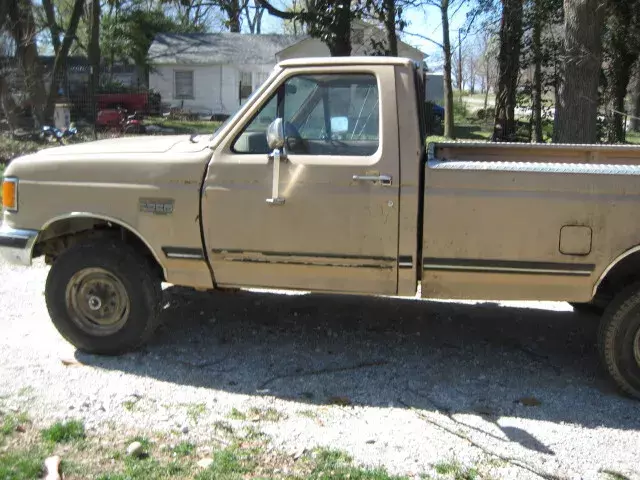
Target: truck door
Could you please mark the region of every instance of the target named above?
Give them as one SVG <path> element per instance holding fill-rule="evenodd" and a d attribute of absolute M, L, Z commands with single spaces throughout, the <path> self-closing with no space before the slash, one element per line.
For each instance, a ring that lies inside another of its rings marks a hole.
<path fill-rule="evenodd" d="M 248 111 L 215 148 L 203 189 L 203 220 L 206 246 L 217 286 L 268 287 L 340 292 L 394 294 L 397 289 L 398 216 L 399 182 L 398 133 L 393 65 L 348 67 L 287 68 L 254 100 Z M 284 120 L 287 139 L 287 154 L 276 173 L 266 140 L 266 127 L 277 117 Z M 278 198 L 272 198 L 272 181 L 274 174 L 278 177 Z"/>

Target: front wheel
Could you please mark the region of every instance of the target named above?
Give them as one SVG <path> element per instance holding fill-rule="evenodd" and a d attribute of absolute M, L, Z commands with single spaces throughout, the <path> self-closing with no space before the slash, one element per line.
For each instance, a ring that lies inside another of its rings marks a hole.
<path fill-rule="evenodd" d="M 114 355 L 138 348 L 150 338 L 154 331 L 160 311 L 161 297 L 161 279 L 154 275 L 150 262 L 128 245 L 115 239 L 106 239 L 74 245 L 58 257 L 51 268 L 46 281 L 45 294 L 48 311 L 54 325 L 63 337 L 80 350 L 88 353 Z"/>
<path fill-rule="evenodd" d="M 609 374 L 620 388 L 630 396 L 640 399 L 640 283 L 635 283 L 618 294 L 604 312 L 598 334 L 598 344 L 601 357 Z"/>

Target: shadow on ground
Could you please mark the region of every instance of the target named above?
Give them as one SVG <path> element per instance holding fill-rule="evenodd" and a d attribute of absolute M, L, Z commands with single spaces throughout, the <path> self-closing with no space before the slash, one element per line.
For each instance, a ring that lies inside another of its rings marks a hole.
<path fill-rule="evenodd" d="M 490 303 L 474 305 L 374 297 L 270 294 L 241 291 L 233 293 L 198 293 L 174 286 L 165 290 L 164 324 L 144 350 L 118 357 L 102 357 L 76 353 L 82 363 L 184 385 L 319 404 L 338 403 L 383 407 L 409 407 L 446 413 L 471 413 L 493 422 L 504 416 L 573 423 L 592 428 L 602 426 L 626 430 L 640 428 L 640 403 L 618 394 L 599 365 L 595 344 L 597 319 L 573 313 L 524 308 L 501 307 Z M 545 451 L 546 447 L 522 430 L 506 428 L 505 435 L 532 450 Z"/>

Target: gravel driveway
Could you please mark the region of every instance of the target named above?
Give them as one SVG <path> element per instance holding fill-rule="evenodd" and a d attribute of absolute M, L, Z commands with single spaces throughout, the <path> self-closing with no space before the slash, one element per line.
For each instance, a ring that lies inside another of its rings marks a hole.
<path fill-rule="evenodd" d="M 94 435 L 109 429 L 149 429 L 174 433 L 194 442 L 209 440 L 223 421 L 233 426 L 249 423 L 270 437 L 274 447 L 290 453 L 322 445 L 345 450 L 364 466 L 385 465 L 390 472 L 414 475 L 433 472 L 434 463 L 456 460 L 466 465 L 484 465 L 495 478 L 616 478 L 601 472 L 607 470 L 640 480 L 640 403 L 617 395 L 598 364 L 594 344 L 596 320 L 575 314 L 566 303 L 467 303 L 245 291 L 226 294 L 202 294 L 170 286 L 165 291 L 164 323 L 146 349 L 117 358 L 82 355 L 65 342 L 50 324 L 42 293 L 48 268 L 38 261 L 35 267 L 25 268 L 0 264 L 0 296 L 4 312 L 0 340 L 0 408 L 26 408 L 35 421 L 45 423 L 64 418 L 82 418 Z M 231 411 L 246 412 L 252 407 L 273 413 L 268 421 L 229 416 Z"/>

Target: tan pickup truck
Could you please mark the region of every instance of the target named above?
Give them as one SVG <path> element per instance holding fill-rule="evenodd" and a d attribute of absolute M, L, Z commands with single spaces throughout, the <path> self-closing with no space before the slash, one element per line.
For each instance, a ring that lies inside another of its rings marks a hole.
<path fill-rule="evenodd" d="M 351 57 L 288 60 L 277 65 L 268 79 L 239 110 L 211 136 L 146 136 L 105 140 L 48 149 L 12 161 L 3 180 L 3 222 L 0 232 L 0 250 L 5 259 L 25 265 L 41 255 L 51 266 L 46 284 L 46 301 L 52 321 L 64 337 L 82 351 L 114 355 L 137 347 L 149 338 L 158 322 L 163 282 L 203 289 L 263 287 L 357 294 L 415 296 L 418 288 L 426 298 L 565 301 L 603 313 L 598 341 L 604 365 L 621 390 L 640 399 L 640 221 L 640 150 L 629 146 L 448 143 L 426 145 L 423 108 L 424 78 L 419 67 L 404 58 Z"/>

